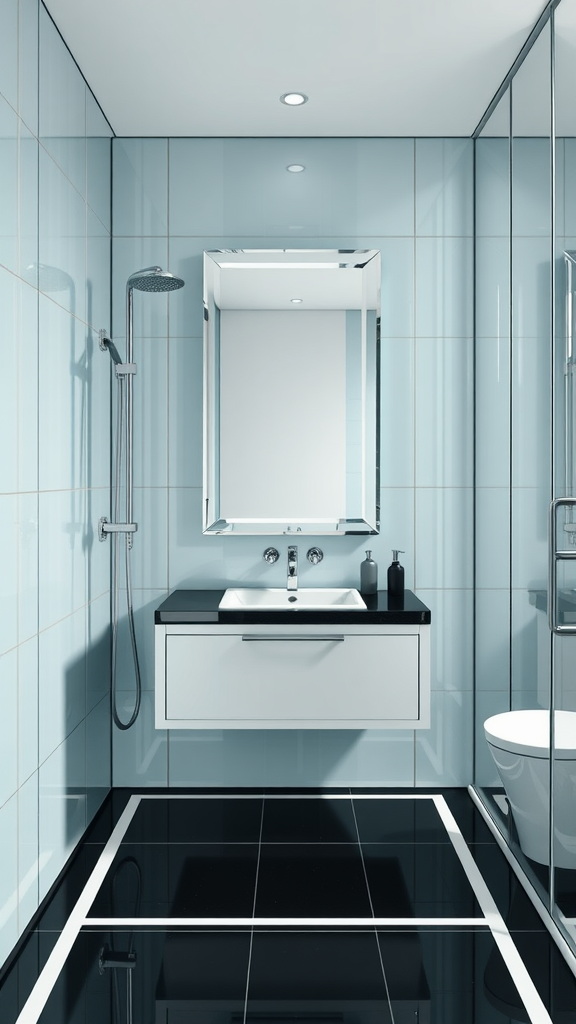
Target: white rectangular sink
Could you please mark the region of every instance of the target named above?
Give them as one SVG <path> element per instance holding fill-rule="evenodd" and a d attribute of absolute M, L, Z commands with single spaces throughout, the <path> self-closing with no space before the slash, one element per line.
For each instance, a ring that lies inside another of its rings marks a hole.
<path fill-rule="evenodd" d="M 218 606 L 221 610 L 336 610 L 340 609 L 351 610 L 366 610 L 366 605 L 358 591 L 353 588 L 330 588 L 287 590 L 283 588 L 228 588 Z"/>

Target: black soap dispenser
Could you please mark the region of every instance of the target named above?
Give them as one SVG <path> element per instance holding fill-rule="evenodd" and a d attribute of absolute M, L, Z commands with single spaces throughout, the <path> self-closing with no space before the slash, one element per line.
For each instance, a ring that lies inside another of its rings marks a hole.
<path fill-rule="evenodd" d="M 403 600 L 404 594 L 404 569 L 399 562 L 398 555 L 405 552 L 399 550 L 393 549 L 393 560 L 387 571 L 387 581 L 388 599 L 392 598 L 394 602 L 398 602 L 399 598 Z"/>
<path fill-rule="evenodd" d="M 361 562 L 360 575 L 360 588 L 361 594 L 365 596 L 374 595 L 377 593 L 377 575 L 378 571 L 376 562 L 371 557 L 371 550 L 366 550 L 366 560 Z"/>

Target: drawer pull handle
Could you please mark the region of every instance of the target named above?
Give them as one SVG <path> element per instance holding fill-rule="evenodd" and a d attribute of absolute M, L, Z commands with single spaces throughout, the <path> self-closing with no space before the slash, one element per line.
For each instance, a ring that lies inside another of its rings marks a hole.
<path fill-rule="evenodd" d="M 249 642 L 343 642 L 346 638 L 342 635 L 311 635 L 293 636 L 271 635 L 242 635 L 242 641 Z"/>

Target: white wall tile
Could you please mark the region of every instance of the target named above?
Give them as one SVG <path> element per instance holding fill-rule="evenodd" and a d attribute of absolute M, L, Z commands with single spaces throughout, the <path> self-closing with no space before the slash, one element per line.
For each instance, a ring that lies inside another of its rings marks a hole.
<path fill-rule="evenodd" d="M 473 288 L 472 261 L 472 240 L 467 238 L 417 238 L 416 243 L 416 306 L 415 329 L 417 337 L 471 337 L 473 324 L 472 309 Z"/>

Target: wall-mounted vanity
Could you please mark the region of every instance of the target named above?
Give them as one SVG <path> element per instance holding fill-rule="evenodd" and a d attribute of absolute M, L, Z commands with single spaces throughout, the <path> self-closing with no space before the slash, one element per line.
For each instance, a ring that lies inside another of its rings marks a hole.
<path fill-rule="evenodd" d="M 220 608 L 223 591 L 181 591 L 176 591 L 156 610 L 156 728 L 219 729 L 291 728 L 310 729 L 428 728 L 430 719 L 430 610 L 408 590 L 401 608 L 389 607 L 386 591 L 367 599 L 365 610 L 233 611 Z"/>

